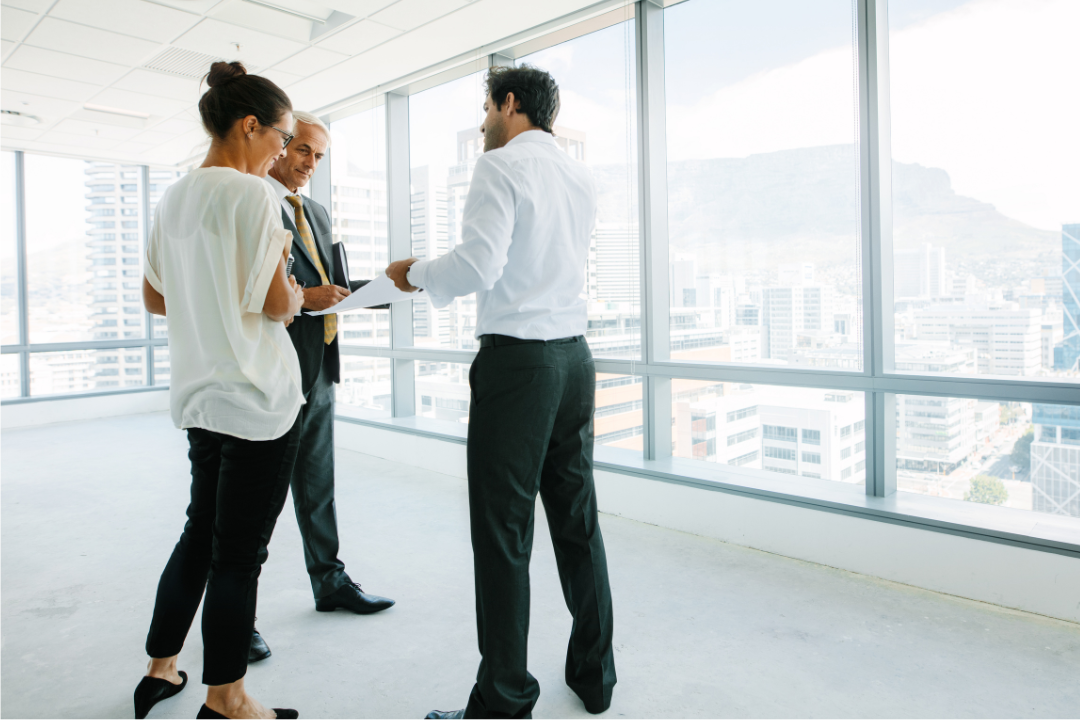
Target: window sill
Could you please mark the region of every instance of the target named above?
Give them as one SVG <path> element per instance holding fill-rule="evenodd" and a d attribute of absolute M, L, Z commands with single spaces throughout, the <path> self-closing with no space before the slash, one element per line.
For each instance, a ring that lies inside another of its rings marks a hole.
<path fill-rule="evenodd" d="M 885 498 L 866 496 L 861 485 L 777 475 L 765 471 L 733 467 L 679 458 L 646 460 L 636 451 L 601 446 L 595 449 L 595 466 L 597 470 L 797 506 L 872 520 L 1080 558 L 1080 519 L 1060 517 L 1045 514 L 901 492 Z M 338 415 L 337 420 L 465 445 L 468 427 L 418 417 L 383 419 L 365 419 Z"/>

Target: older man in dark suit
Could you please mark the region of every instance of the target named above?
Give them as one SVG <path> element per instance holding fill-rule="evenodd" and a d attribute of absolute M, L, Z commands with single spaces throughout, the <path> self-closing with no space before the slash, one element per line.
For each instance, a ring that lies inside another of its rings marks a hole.
<path fill-rule="evenodd" d="M 371 614 L 391 607 L 395 601 L 365 593 L 346 573 L 343 562 L 338 558 L 339 543 L 334 495 L 334 452 L 333 435 L 335 384 L 340 381 L 340 365 L 338 319 L 336 315 L 316 316 L 300 315 L 288 328 L 300 362 L 304 396 L 302 436 L 291 485 L 294 507 L 304 546 L 305 559 L 318 611 L 331 611 L 341 608 L 360 614 Z M 330 217 L 323 206 L 297 192 L 308 183 L 330 145 L 330 131 L 316 116 L 296 111 L 293 140 L 287 145 L 285 158 L 277 160 L 266 179 L 281 202 L 284 226 L 293 233 L 293 275 L 304 287 L 304 310 L 326 310 L 342 300 L 368 281 L 352 281 L 347 288 L 333 282 L 344 275 L 335 264 Z M 254 631 L 249 663 L 269 657 L 270 651 L 260 634 Z"/>

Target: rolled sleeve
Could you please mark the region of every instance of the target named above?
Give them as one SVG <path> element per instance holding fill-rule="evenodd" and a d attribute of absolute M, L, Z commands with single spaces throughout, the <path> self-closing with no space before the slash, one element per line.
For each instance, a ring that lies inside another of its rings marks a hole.
<path fill-rule="evenodd" d="M 425 290 L 425 294 L 431 303 L 436 308 L 442 308 L 448 306 L 454 298 L 442 296 L 432 294 L 427 288 L 427 269 L 432 262 L 428 260 L 421 260 L 411 265 L 407 275 L 407 279 L 410 284 L 420 289 Z"/>
<path fill-rule="evenodd" d="M 269 241 L 264 248 L 260 248 L 261 257 L 257 257 L 245 288 L 245 292 L 241 307 L 241 312 L 261 313 L 270 284 L 274 277 L 280 260 L 283 256 L 285 245 L 291 238 L 291 232 L 283 229 L 276 229 L 271 232 Z"/>

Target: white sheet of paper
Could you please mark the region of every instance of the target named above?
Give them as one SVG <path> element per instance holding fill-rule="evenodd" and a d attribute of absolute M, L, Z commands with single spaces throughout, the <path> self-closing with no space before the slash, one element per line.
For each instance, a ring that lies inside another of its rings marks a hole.
<path fill-rule="evenodd" d="M 374 280 L 356 291 L 336 305 L 322 311 L 304 311 L 308 316 L 317 316 L 334 313 L 341 314 L 358 311 L 371 307 L 390 303 L 417 299 L 418 293 L 410 293 L 399 290 L 385 273 L 380 273 Z"/>

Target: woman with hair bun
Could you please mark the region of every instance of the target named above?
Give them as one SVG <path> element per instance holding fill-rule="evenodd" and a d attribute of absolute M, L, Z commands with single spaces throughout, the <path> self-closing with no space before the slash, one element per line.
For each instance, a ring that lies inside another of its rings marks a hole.
<path fill-rule="evenodd" d="M 167 189 L 156 210 L 146 256 L 143 296 L 147 311 L 167 317 L 171 361 L 170 404 L 174 424 L 187 431 L 192 480 L 187 523 L 162 574 L 146 645 L 150 668 L 134 692 L 135 716 L 142 719 L 158 701 L 181 692 L 188 676 L 177 668 L 177 659 L 205 591 L 202 627 L 204 649 L 203 682 L 209 688 L 198 718 L 258 718 L 299 717 L 295 710 L 267 709 L 245 692 L 244 680 L 254 624 L 258 579 L 273 529 L 284 504 L 299 443 L 302 396 L 299 361 L 285 328 L 299 311 L 304 295 L 285 269 L 293 238 L 283 227 L 280 208 L 264 177 L 292 138 L 292 107 L 288 96 L 269 79 L 247 74 L 241 63 L 216 62 L 205 79 L 209 87 L 199 102 L 200 115 L 212 142 L 203 164 Z"/>

